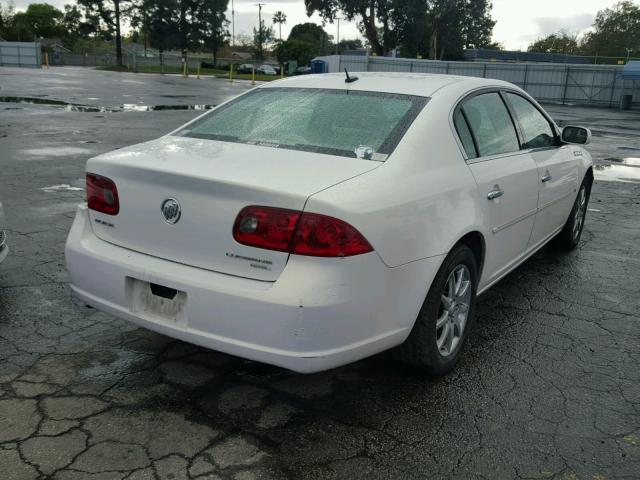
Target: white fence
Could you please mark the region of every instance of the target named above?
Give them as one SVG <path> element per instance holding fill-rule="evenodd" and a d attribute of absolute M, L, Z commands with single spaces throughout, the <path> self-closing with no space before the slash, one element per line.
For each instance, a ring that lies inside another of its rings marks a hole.
<path fill-rule="evenodd" d="M 42 63 L 41 48 L 39 43 L 33 42 L 0 42 L 0 66 L 28 67 L 31 68 L 41 68 Z"/>
<path fill-rule="evenodd" d="M 326 61 L 329 72 L 338 72 L 346 68 L 351 72 L 378 71 L 399 72 L 434 73 L 490 78 L 508 81 L 519 86 L 541 102 L 617 107 L 623 94 L 633 95 L 633 105 L 640 106 L 640 88 L 633 91 L 631 84 L 625 86 L 622 76 L 623 66 L 599 65 L 579 65 L 536 63 L 511 63 L 438 61 L 367 56 L 334 56 L 316 58 Z"/>

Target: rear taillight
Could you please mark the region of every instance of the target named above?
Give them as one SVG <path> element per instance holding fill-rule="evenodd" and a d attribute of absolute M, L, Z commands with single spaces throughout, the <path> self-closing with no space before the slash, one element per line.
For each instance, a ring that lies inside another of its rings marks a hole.
<path fill-rule="evenodd" d="M 289 251 L 291 241 L 300 213 L 296 211 L 267 207 L 250 206 L 243 209 L 239 214 L 234 225 L 233 234 L 236 241 L 243 244 L 272 250 Z"/>
<path fill-rule="evenodd" d="M 371 252 L 373 249 L 366 239 L 354 227 L 343 221 L 332 217 L 311 213 L 303 213 L 295 231 L 291 253 L 302 255 L 330 257 L 346 257 Z"/>
<path fill-rule="evenodd" d="M 235 240 L 242 244 L 260 248 L 282 251 L 300 255 L 328 257 L 346 257 L 371 252 L 373 249 L 366 239 L 355 228 L 343 221 L 335 218 L 318 214 L 269 207 L 251 206 L 243 209 L 239 214 L 234 224 L 233 233 Z"/>
<path fill-rule="evenodd" d="M 86 177 L 87 202 L 90 209 L 109 215 L 117 215 L 119 212 L 119 201 L 117 189 L 115 183 L 108 178 L 87 172 Z"/>

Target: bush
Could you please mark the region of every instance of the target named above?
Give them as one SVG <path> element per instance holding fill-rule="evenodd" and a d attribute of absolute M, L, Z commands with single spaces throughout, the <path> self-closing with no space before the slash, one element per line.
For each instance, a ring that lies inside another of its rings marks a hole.
<path fill-rule="evenodd" d="M 299 40 L 287 40 L 278 44 L 275 51 L 278 60 L 281 64 L 291 60 L 297 61 L 298 65 L 308 65 L 311 59 L 315 57 L 316 49 L 311 43 Z"/>

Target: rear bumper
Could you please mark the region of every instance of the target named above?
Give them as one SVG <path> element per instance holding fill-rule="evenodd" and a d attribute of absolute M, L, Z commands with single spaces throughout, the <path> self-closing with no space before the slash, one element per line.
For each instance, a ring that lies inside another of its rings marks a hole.
<path fill-rule="evenodd" d="M 376 253 L 341 259 L 292 256 L 277 282 L 264 282 L 226 275 L 180 264 L 139 253 L 102 241 L 92 231 L 86 207 L 80 206 L 66 244 L 66 259 L 73 292 L 89 305 L 163 334 L 212 349 L 306 373 L 329 369 L 364 358 L 402 343 L 410 332 L 427 290 L 443 258 L 434 257 L 395 268 L 386 267 Z M 179 324 L 162 318 L 143 315 L 132 309 L 130 282 L 127 278 L 160 284 L 186 293 L 185 320 Z"/>

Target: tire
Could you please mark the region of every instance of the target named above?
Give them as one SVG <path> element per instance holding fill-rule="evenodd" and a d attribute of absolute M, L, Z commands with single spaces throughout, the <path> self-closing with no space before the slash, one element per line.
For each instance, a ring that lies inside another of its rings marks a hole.
<path fill-rule="evenodd" d="M 573 250 L 578 246 L 582 233 L 590 195 L 591 187 L 591 181 L 587 176 L 583 181 L 569 216 L 562 230 L 553 240 L 553 245 L 557 250 L 564 251 L 569 251 Z"/>
<path fill-rule="evenodd" d="M 455 367 L 468 334 L 473 324 L 475 313 L 475 304 L 478 281 L 477 265 L 475 257 L 470 248 L 459 243 L 447 256 L 434 279 L 411 332 L 406 341 L 395 350 L 395 357 L 405 363 L 418 368 L 432 376 L 443 376 Z M 455 290 L 460 270 L 469 283 L 462 296 L 451 295 L 451 277 Z M 464 310 L 463 304 L 467 301 L 466 318 L 462 326 L 459 314 Z M 450 346 L 448 340 L 443 342 L 446 327 L 450 329 L 451 341 Z M 445 297 L 457 300 L 446 303 Z"/>

